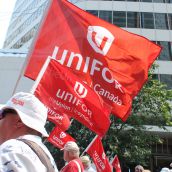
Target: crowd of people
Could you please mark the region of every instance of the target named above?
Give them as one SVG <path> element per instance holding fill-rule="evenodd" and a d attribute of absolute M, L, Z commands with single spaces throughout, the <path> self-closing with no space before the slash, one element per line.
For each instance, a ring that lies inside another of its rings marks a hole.
<path fill-rule="evenodd" d="M 47 109 L 33 94 L 21 92 L 16 94 L 4 105 L 0 111 L 0 132 L 1 130 L 0 139 L 0 172 L 50 172 L 58 172 L 55 162 L 49 151 L 42 141 L 42 137 L 48 137 L 48 134 L 45 128 L 47 117 Z M 68 141 L 65 145 L 63 149 L 63 158 L 67 164 L 59 172 L 96 172 L 96 170 L 91 166 L 91 162 L 89 157 L 85 155 L 80 157 L 80 150 L 77 144 L 72 141 Z M 135 172 L 150 172 L 150 170 L 146 170 L 140 165 L 135 166 Z M 160 172 L 172 172 L 169 168 L 162 168 Z"/>
<path fill-rule="evenodd" d="M 41 101 L 32 94 L 28 93 L 21 92 L 16 94 L 4 105 L 0 111 L 0 132 L 1 130 L 0 139 L 0 172 L 58 172 L 55 162 L 49 151 L 42 141 L 42 137 L 48 137 L 48 134 L 45 128 L 47 117 L 47 108 L 43 105 Z M 59 172 L 95 172 L 90 166 L 90 161 L 88 157 L 84 156 L 80 158 L 80 151 L 78 145 L 74 142 L 71 141 L 66 143 L 63 149 L 63 157 L 67 164 Z"/>
<path fill-rule="evenodd" d="M 140 165 L 137 165 L 135 168 L 135 172 L 152 172 L 150 170 L 146 169 L 144 169 L 144 167 Z M 158 172 L 172 172 L 172 170 L 166 167 L 164 167 Z M 172 167 L 172 163 L 171 162 L 170 167 Z"/>

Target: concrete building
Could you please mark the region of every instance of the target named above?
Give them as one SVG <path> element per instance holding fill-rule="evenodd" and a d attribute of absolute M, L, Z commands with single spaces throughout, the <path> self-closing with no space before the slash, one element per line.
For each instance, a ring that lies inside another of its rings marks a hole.
<path fill-rule="evenodd" d="M 157 79 L 166 83 L 170 90 L 172 87 L 172 0 L 101 0 L 72 0 L 73 3 L 83 9 L 101 18 L 126 30 L 143 36 L 159 44 L 163 47 L 163 50 L 157 61 L 159 68 L 155 72 Z M 28 50 L 39 25 L 48 1 L 44 0 L 17 0 L 4 45 L 4 51 L 0 55 L 0 65 L 0 86 L 4 90 L 0 90 L 0 103 L 4 103 L 15 90 L 28 90 L 32 87 L 33 82 L 23 77 L 16 88 L 15 87 L 16 83 L 24 62 Z M 154 166 L 163 165 L 163 163 L 172 161 L 172 130 L 169 126 L 169 131 L 165 132 L 155 127 L 152 132 L 159 132 L 165 140 L 164 145 L 156 145 L 152 157 L 152 162 Z M 11 50 L 8 49 L 19 49 L 18 55 L 11 54 Z M 20 56 L 23 51 L 25 55 Z M 11 80 L 9 85 L 9 78 Z"/>

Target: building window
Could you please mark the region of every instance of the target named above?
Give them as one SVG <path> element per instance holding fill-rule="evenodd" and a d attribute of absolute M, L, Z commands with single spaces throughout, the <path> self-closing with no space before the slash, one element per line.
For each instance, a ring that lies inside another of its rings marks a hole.
<path fill-rule="evenodd" d="M 152 79 L 155 80 L 160 80 L 159 77 L 159 75 L 157 74 L 152 74 Z"/>
<path fill-rule="evenodd" d="M 110 23 L 112 23 L 112 11 L 99 11 L 99 18 L 100 18 Z"/>
<path fill-rule="evenodd" d="M 98 11 L 96 10 L 87 10 L 87 12 L 91 13 L 93 15 L 98 17 Z"/>
<path fill-rule="evenodd" d="M 163 83 L 167 85 L 167 89 L 172 89 L 172 75 L 166 74 L 153 74 L 152 77 L 152 79 L 157 80 L 158 80 Z"/>
<path fill-rule="evenodd" d="M 159 14 L 161 13 L 155 13 L 155 28 L 158 29 L 168 29 L 168 23 L 167 18 L 167 14 L 161 14 L 163 13 Z"/>
<path fill-rule="evenodd" d="M 114 24 L 120 27 L 126 27 L 126 12 L 124 11 L 114 11 L 113 14 L 113 24 Z"/>
<path fill-rule="evenodd" d="M 172 61 L 172 42 L 158 41 L 157 43 L 163 47 L 161 48 L 163 48 L 161 53 L 158 59 L 161 60 Z"/>
<path fill-rule="evenodd" d="M 130 28 L 140 28 L 140 13 L 138 12 L 127 12 L 127 27 Z"/>
<path fill-rule="evenodd" d="M 35 33 L 38 28 L 39 24 L 36 25 L 22 37 L 19 41 L 14 44 L 11 48 L 18 49 L 24 45 L 26 43 L 33 38 Z"/>
<path fill-rule="evenodd" d="M 141 14 L 141 24 L 142 28 L 154 29 L 154 20 L 153 13 L 149 13 L 143 12 Z"/>
<path fill-rule="evenodd" d="M 167 85 L 167 89 L 172 89 L 172 75 L 162 74 L 160 74 L 160 82 L 162 82 L 166 84 Z"/>
<path fill-rule="evenodd" d="M 167 1 L 165 0 L 153 0 L 154 3 L 165 3 Z"/>
<path fill-rule="evenodd" d="M 139 0 L 142 2 L 152 2 L 152 0 Z"/>
<path fill-rule="evenodd" d="M 168 14 L 169 24 L 169 29 L 172 30 L 172 14 Z"/>

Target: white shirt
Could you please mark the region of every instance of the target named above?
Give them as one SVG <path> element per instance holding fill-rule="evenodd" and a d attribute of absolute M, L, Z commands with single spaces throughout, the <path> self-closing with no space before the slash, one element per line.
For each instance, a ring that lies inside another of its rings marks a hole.
<path fill-rule="evenodd" d="M 94 170 L 91 166 L 89 168 L 88 166 L 85 170 L 84 168 L 84 172 L 96 172 L 96 170 Z"/>
<path fill-rule="evenodd" d="M 23 142 L 19 140 L 13 139 L 12 139 L 5 142 L 1 145 L 0 146 L 0 172 L 47 172 L 47 170 L 45 166 L 42 163 L 39 158 L 35 153 L 28 145 Z M 32 141 L 36 143 L 43 149 L 50 159 L 50 160 L 52 164 L 56 170 L 54 171 L 58 172 L 54 160 L 51 155 L 47 148 L 42 142 L 41 138 L 39 136 L 31 135 L 25 135 L 18 138 L 19 139 L 26 139 Z"/>

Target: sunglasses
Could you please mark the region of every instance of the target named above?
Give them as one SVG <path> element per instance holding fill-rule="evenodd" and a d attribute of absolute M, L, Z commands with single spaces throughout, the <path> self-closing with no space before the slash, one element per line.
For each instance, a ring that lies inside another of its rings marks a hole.
<path fill-rule="evenodd" d="M 0 110 L 0 120 L 4 118 L 6 115 L 6 114 L 10 114 L 8 113 L 13 114 L 17 115 L 17 114 L 16 110 L 12 109 L 3 109 L 5 110 Z"/>

